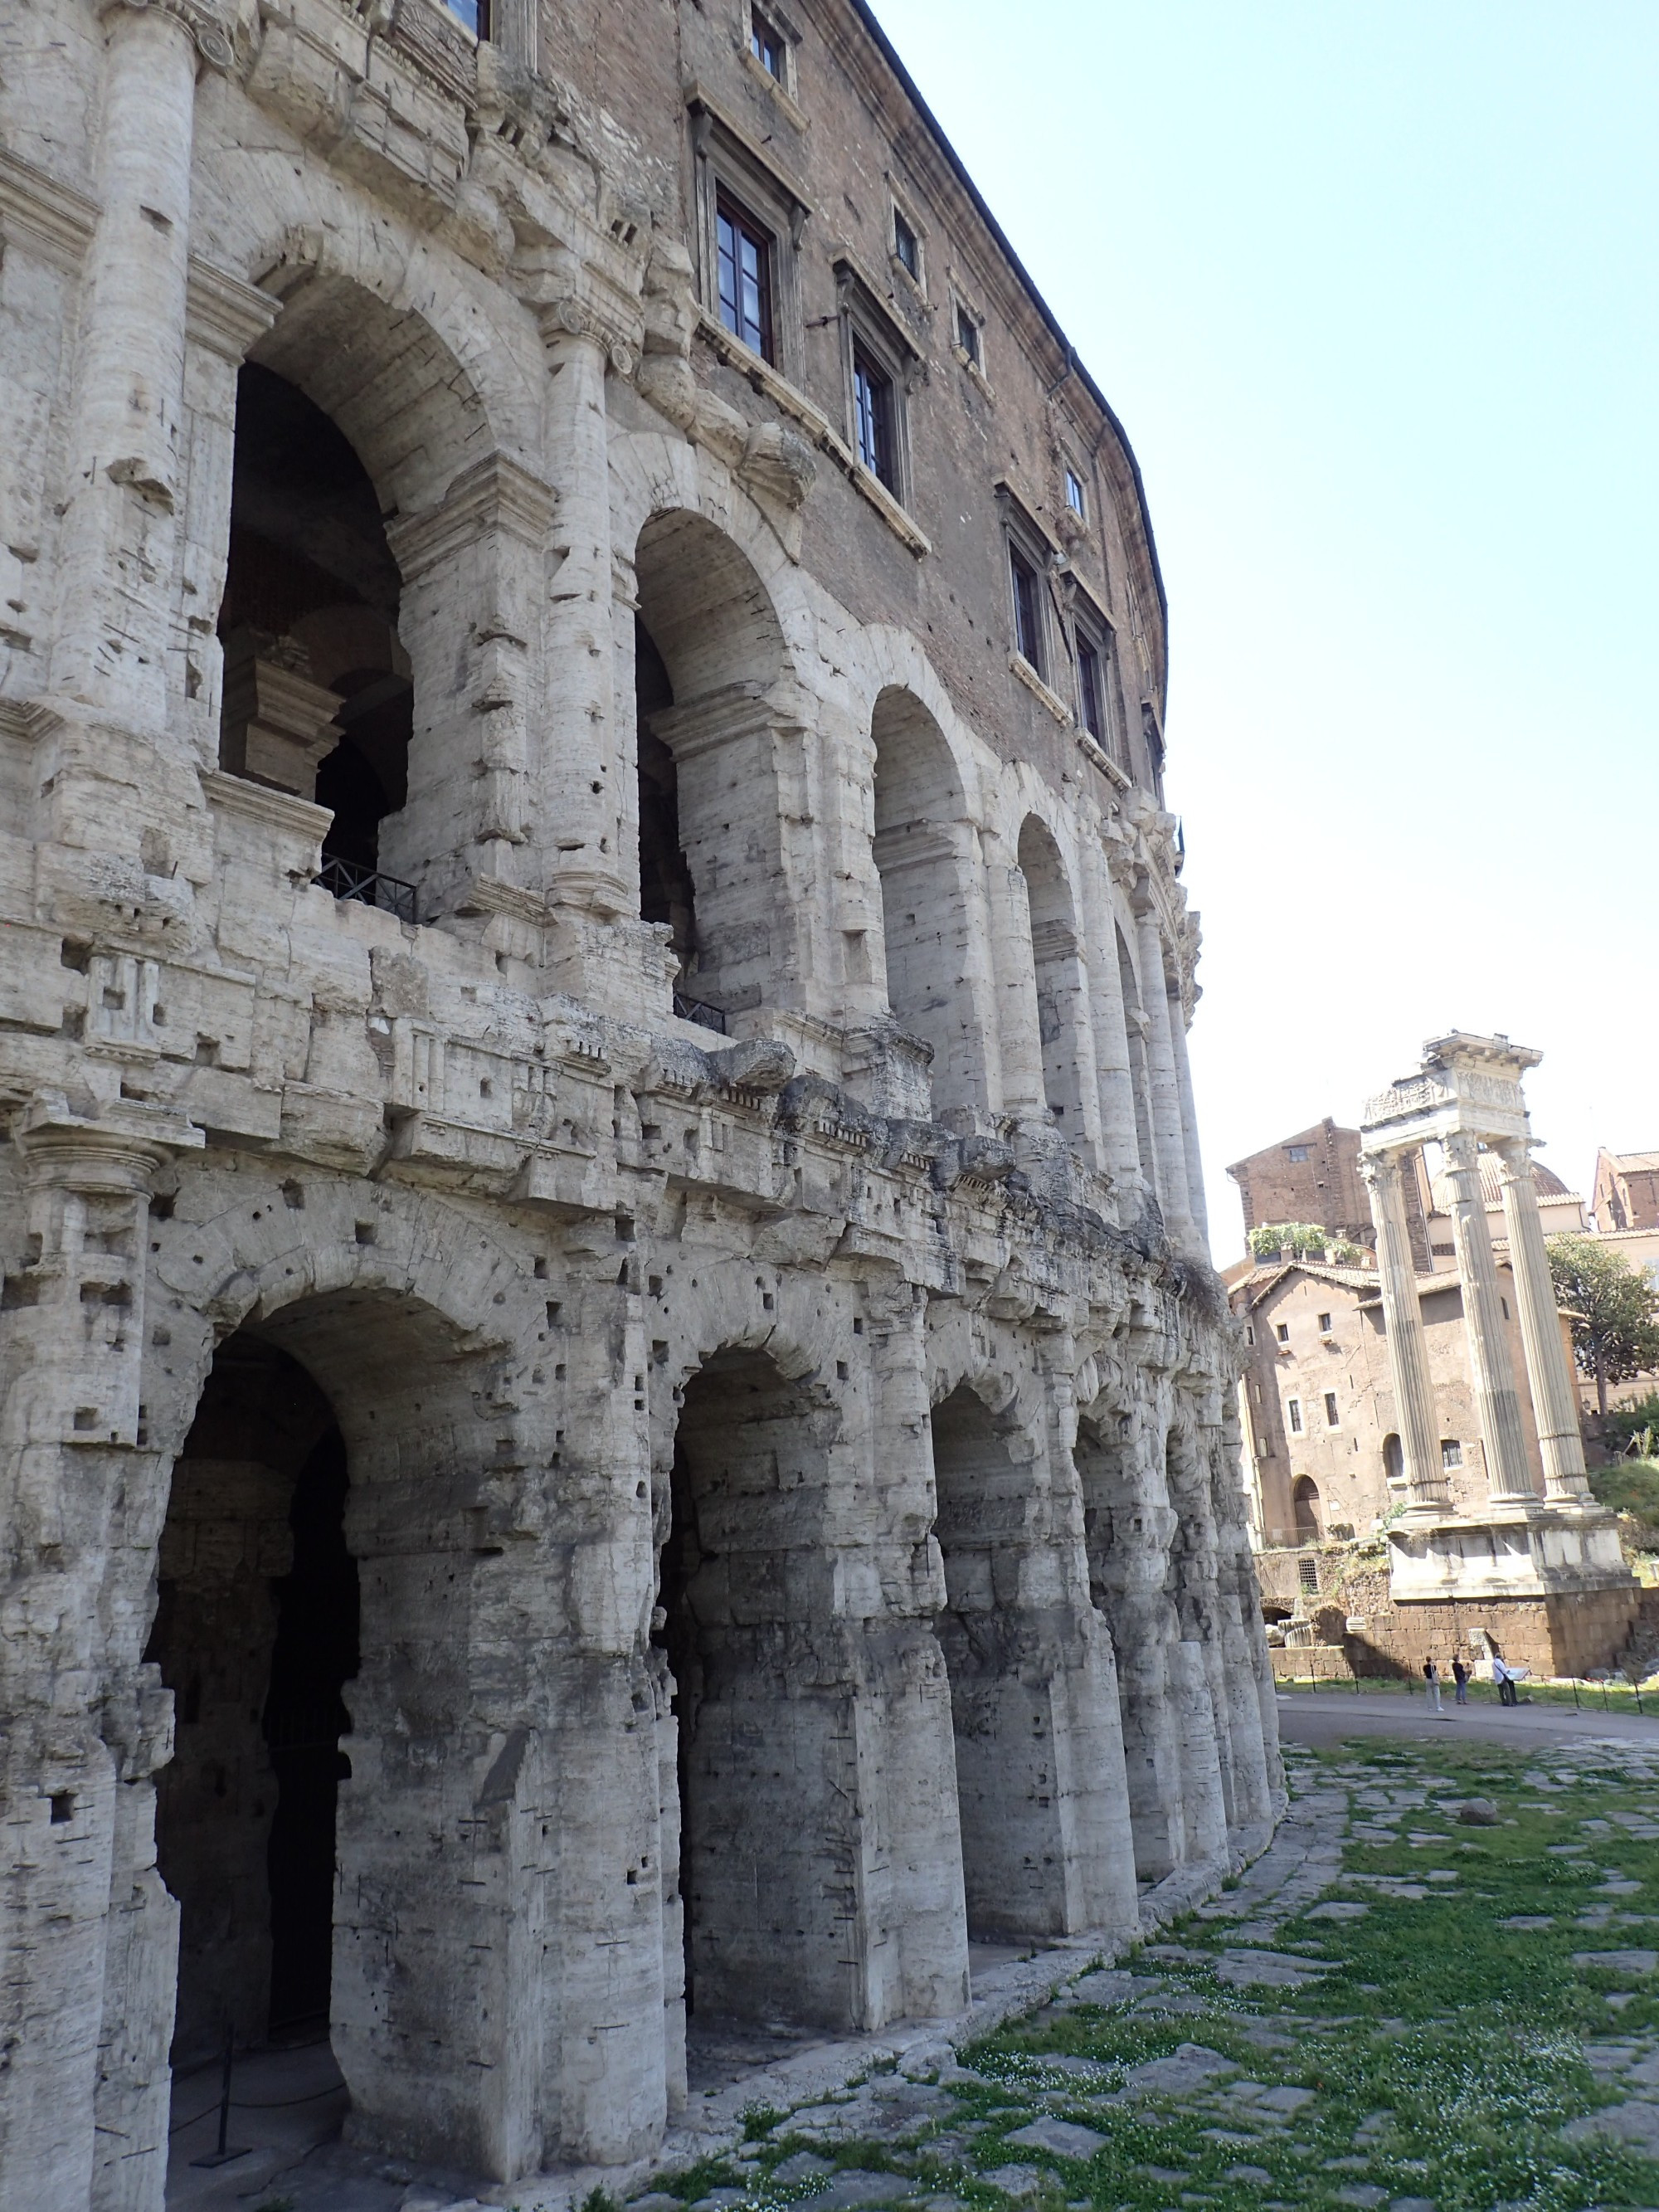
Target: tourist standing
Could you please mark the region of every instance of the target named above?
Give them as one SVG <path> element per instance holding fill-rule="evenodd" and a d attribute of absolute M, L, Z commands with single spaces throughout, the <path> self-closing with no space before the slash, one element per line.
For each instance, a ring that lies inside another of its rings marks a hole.
<path fill-rule="evenodd" d="M 1460 1657 L 1455 1657 L 1452 1665 L 1452 1671 L 1455 1683 L 1455 1703 L 1460 1706 L 1468 1705 L 1468 1686 L 1469 1677 L 1468 1671 Z"/>
<path fill-rule="evenodd" d="M 1427 1686 L 1427 1693 L 1431 1708 L 1437 1717 L 1443 1717 L 1441 1704 L 1441 1678 L 1435 1661 L 1431 1656 L 1424 1664 L 1423 1672 Z"/>
<path fill-rule="evenodd" d="M 1514 1705 L 1519 1703 L 1513 1676 L 1501 1656 L 1494 1652 L 1492 1662 L 1493 1678 L 1498 1686 L 1500 1705 Z"/>

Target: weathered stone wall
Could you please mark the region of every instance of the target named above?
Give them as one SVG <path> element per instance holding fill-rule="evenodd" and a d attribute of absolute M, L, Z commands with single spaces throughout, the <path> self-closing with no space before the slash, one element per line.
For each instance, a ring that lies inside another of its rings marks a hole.
<path fill-rule="evenodd" d="M 49 2212 L 150 2212 L 161 2203 L 171 2056 L 262 2034 L 287 2007 L 325 2005 L 358 2141 L 507 2179 L 565 2155 L 614 2162 L 648 2151 L 685 2093 L 687 2019 L 772 2008 L 847 2030 L 962 2008 L 970 1932 L 1036 1938 L 1134 1924 L 1137 1875 L 1213 1873 L 1282 1802 L 1271 1691 L 1238 1492 L 1234 1338 L 1207 1263 L 1185 1036 L 1197 943 L 1148 755 L 1095 746 L 1059 690 L 1012 669 L 995 467 L 932 410 L 961 365 L 938 337 L 909 426 L 912 512 L 860 476 L 842 433 L 698 325 L 688 201 L 663 118 L 532 72 L 522 10 L 481 49 L 425 0 L 372 21 L 336 4 L 92 10 L 64 0 L 27 18 L 5 88 L 0 364 L 13 398 L 0 708 L 0 1266 L 3 1266 L 0 2198 Z M 1125 740 L 1162 704 L 1162 620 L 1133 461 L 1080 377 L 1042 413 L 1066 354 L 853 12 L 823 8 L 825 123 L 860 82 L 944 196 L 927 267 L 983 270 L 990 406 L 1032 474 L 1086 431 L 1092 520 L 1051 545 L 1054 651 L 1065 647 L 1069 543 L 1119 633 Z M 627 46 L 635 86 L 679 82 L 667 11 Z M 812 232 L 795 307 L 811 308 L 833 243 Z"/>

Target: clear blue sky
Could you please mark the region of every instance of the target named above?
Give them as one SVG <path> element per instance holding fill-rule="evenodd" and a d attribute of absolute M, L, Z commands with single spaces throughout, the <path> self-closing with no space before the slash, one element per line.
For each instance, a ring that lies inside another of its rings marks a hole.
<path fill-rule="evenodd" d="M 1242 1249 L 1241 1213 L 1224 1164 L 1327 1114 L 1352 1122 L 1368 1091 L 1415 1064 L 1421 1040 L 1448 1027 L 1504 1031 L 1547 1055 L 1528 1087 L 1547 1163 L 1587 1194 L 1596 1145 L 1659 1148 L 1659 6 L 1652 0 L 875 0 L 887 31 L 1128 431 L 1144 471 L 1171 607 L 1169 803 L 1185 817 L 1188 890 L 1206 931 L 1194 1057 L 1217 1261 Z"/>

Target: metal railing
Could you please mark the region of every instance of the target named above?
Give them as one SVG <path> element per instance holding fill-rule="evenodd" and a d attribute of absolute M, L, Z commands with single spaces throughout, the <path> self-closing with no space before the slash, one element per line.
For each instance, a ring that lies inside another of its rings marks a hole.
<path fill-rule="evenodd" d="M 313 884 L 329 891 L 337 900 L 358 902 L 392 913 L 399 920 L 412 925 L 417 921 L 416 889 L 412 884 L 335 857 L 325 857 Z"/>
<path fill-rule="evenodd" d="M 728 1030 L 726 1012 L 721 1008 L 675 992 L 672 995 L 672 1011 L 676 1016 L 723 1035 Z"/>

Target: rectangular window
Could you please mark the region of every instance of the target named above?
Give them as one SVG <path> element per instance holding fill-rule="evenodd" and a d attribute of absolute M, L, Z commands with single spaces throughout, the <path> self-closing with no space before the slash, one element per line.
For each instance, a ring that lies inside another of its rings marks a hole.
<path fill-rule="evenodd" d="M 982 366 L 981 329 L 977 321 L 966 307 L 958 302 L 956 308 L 957 343 L 970 364 L 976 368 Z"/>
<path fill-rule="evenodd" d="M 1318 1591 L 1318 1571 L 1316 1561 L 1310 1559 L 1302 1559 L 1297 1562 L 1298 1587 L 1303 1593 L 1309 1595 L 1316 1595 Z"/>
<path fill-rule="evenodd" d="M 893 249 L 896 257 L 912 279 L 920 280 L 920 246 L 914 229 L 901 210 L 895 207 L 893 224 Z"/>
<path fill-rule="evenodd" d="M 1332 1315 L 1328 1312 L 1318 1314 L 1317 1323 L 1319 1332 L 1322 1334 L 1331 1334 L 1332 1325 Z"/>
<path fill-rule="evenodd" d="M 1084 483 L 1073 470 L 1068 467 L 1066 471 L 1066 495 L 1067 506 L 1080 518 L 1086 518 L 1086 501 Z"/>
<path fill-rule="evenodd" d="M 1276 1332 L 1277 1340 L 1282 1344 L 1288 1344 L 1290 1338 L 1290 1331 L 1288 1323 L 1282 1322 L 1276 1325 Z"/>
<path fill-rule="evenodd" d="M 720 312 L 723 325 L 769 362 L 775 362 L 773 297 L 773 237 L 735 201 L 722 192 L 717 201 Z"/>
<path fill-rule="evenodd" d="M 1459 1468 L 1462 1465 L 1462 1453 L 1461 1441 L 1455 1439 L 1443 1439 L 1441 1444 L 1443 1469 L 1449 1470 Z"/>
<path fill-rule="evenodd" d="M 1095 647 L 1080 635 L 1078 640 L 1078 672 L 1079 714 L 1084 727 L 1097 742 L 1104 742 L 1103 689 L 1100 654 Z"/>
<path fill-rule="evenodd" d="M 863 465 L 896 495 L 898 490 L 896 452 L 894 389 L 891 379 L 876 366 L 863 348 L 855 343 L 854 354 L 854 388 L 856 435 L 859 457 Z"/>
<path fill-rule="evenodd" d="M 1287 1401 L 1287 1413 L 1290 1430 L 1292 1434 L 1303 1433 L 1303 1416 L 1300 1401 L 1295 1397 Z"/>
<path fill-rule="evenodd" d="M 1340 1426 L 1340 1419 L 1337 1396 L 1334 1392 L 1327 1392 L 1322 1395 L 1327 1427 L 1334 1428 Z"/>
<path fill-rule="evenodd" d="M 787 46 L 783 36 L 757 8 L 750 11 L 750 46 L 751 55 L 780 85 L 786 83 L 787 61 Z"/>
<path fill-rule="evenodd" d="M 1286 1147 L 1288 1159 L 1293 1163 L 1304 1163 L 1309 1158 L 1309 1147 L 1305 1145 L 1291 1145 Z"/>
<path fill-rule="evenodd" d="M 1011 578 L 1014 607 L 1016 650 L 1039 675 L 1042 674 L 1040 586 L 1036 573 L 1030 562 L 1018 548 L 1010 547 Z"/>

